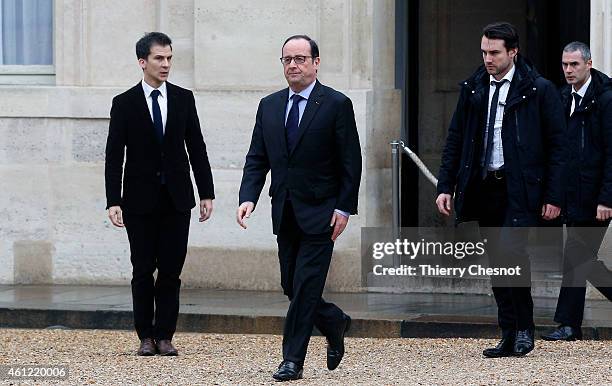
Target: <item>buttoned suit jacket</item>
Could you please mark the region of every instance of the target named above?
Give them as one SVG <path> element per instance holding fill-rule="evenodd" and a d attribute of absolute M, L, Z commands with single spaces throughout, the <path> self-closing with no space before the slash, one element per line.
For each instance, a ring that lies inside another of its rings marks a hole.
<path fill-rule="evenodd" d="M 296 145 L 290 151 L 287 147 L 285 120 L 289 92 L 288 87 L 263 98 L 259 104 L 249 150 L 246 159 L 239 195 L 239 203 L 250 201 L 256 204 L 265 183 L 267 173 L 271 170 L 271 182 L 269 192 L 272 203 L 273 233 L 278 234 L 288 194 L 299 226 L 306 234 L 320 234 L 330 231 L 330 221 L 335 208 L 353 214 L 357 214 L 358 194 L 360 183 L 362 163 L 360 144 L 351 100 L 343 94 L 316 81 L 299 124 Z"/>
<path fill-rule="evenodd" d="M 119 205 L 124 210 L 137 214 L 145 214 L 153 211 L 158 200 L 162 174 L 175 207 L 178 211 L 187 212 L 196 205 L 190 174 L 190 164 L 193 172 L 200 199 L 214 199 L 213 179 L 196 109 L 194 96 L 191 91 L 166 82 L 167 92 L 167 119 L 162 144 L 157 138 L 142 86 L 140 82 L 132 88 L 113 98 L 106 150 L 105 172 L 107 207 Z"/>

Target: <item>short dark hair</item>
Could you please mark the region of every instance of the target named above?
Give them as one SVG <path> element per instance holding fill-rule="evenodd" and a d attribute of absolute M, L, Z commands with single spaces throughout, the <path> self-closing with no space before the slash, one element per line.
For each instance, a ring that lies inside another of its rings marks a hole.
<path fill-rule="evenodd" d="M 146 59 L 150 53 L 151 47 L 154 45 L 159 45 L 163 47 L 168 46 L 172 49 L 172 42 L 170 38 L 166 34 L 159 32 L 149 32 L 144 35 L 136 44 L 136 54 L 138 59 Z"/>
<path fill-rule="evenodd" d="M 482 31 L 482 36 L 486 37 L 489 39 L 496 39 L 503 40 L 506 50 L 515 49 L 513 48 L 519 49 L 519 37 L 518 32 L 515 26 L 507 22 L 495 22 L 484 27 Z"/>
<path fill-rule="evenodd" d="M 307 35 L 293 35 L 286 39 L 281 49 L 281 56 L 282 54 L 282 50 L 287 43 L 288 42 L 292 40 L 298 40 L 302 39 L 308 41 L 310 45 L 312 59 L 319 57 L 319 49 L 317 43 Z"/>
<path fill-rule="evenodd" d="M 570 52 L 580 51 L 581 55 L 585 63 L 591 59 L 591 53 L 590 49 L 588 45 L 582 42 L 576 41 L 575 41 L 566 45 L 563 50 L 565 52 L 572 53 Z"/>

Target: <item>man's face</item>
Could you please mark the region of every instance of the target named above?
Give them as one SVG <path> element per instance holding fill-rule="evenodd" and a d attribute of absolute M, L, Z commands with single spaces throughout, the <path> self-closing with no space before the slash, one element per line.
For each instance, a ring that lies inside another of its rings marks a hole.
<path fill-rule="evenodd" d="M 163 82 L 167 80 L 171 66 L 172 52 L 171 46 L 152 45 L 148 57 L 145 59 L 139 59 L 139 65 L 143 70 L 145 82 L 155 88 L 159 87 Z"/>
<path fill-rule="evenodd" d="M 481 42 L 481 50 L 485 67 L 487 72 L 498 80 L 502 79 L 511 68 L 512 67 L 514 58 L 519 50 L 515 48 L 508 50 L 505 47 L 504 40 L 500 39 L 489 39 L 485 36 L 483 36 Z"/>
<path fill-rule="evenodd" d="M 592 60 L 584 61 L 582 54 L 579 50 L 572 52 L 563 52 L 562 57 L 562 67 L 567 84 L 573 85 L 575 90 L 580 89 L 588 79 L 592 65 Z"/>
<path fill-rule="evenodd" d="M 282 54 L 283 58 L 292 57 L 306 57 L 304 64 L 296 64 L 295 60 L 293 60 L 288 64 L 283 64 L 285 77 L 289 85 L 294 92 L 300 92 L 313 82 L 316 78 L 320 60 L 319 58 L 311 58 L 311 52 L 310 43 L 303 39 L 292 39 L 286 43 L 282 50 Z"/>

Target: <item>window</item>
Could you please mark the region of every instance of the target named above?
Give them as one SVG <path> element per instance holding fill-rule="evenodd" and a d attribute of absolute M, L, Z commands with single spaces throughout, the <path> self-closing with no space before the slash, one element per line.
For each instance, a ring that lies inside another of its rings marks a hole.
<path fill-rule="evenodd" d="M 52 84 L 54 80 L 53 51 L 53 0 L 0 0 L 0 84 Z"/>

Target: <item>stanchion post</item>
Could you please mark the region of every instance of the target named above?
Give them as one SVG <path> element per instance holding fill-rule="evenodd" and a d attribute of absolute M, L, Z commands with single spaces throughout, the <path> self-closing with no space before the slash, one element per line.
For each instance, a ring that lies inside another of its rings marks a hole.
<path fill-rule="evenodd" d="M 401 148 L 401 141 L 394 141 L 390 143 L 392 147 L 392 197 L 393 235 L 394 240 L 400 239 L 401 215 L 401 204 L 400 200 L 401 192 Z M 399 257 L 396 253 L 393 258 L 393 263 L 395 267 L 400 265 Z"/>

